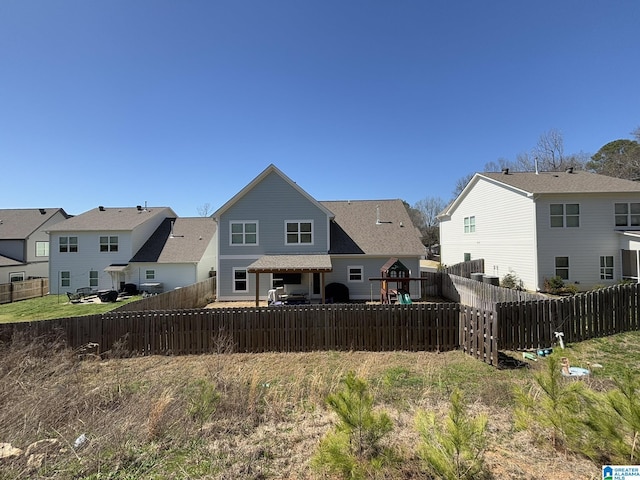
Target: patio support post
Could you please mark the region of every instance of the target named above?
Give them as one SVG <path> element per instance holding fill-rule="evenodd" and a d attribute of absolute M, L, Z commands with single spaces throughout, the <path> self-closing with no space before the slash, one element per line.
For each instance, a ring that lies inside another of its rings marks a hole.
<path fill-rule="evenodd" d="M 255 284 L 255 303 L 256 307 L 259 307 L 259 272 L 255 272 L 255 279 L 256 277 Z"/>
<path fill-rule="evenodd" d="M 321 272 L 321 303 L 324 304 L 325 304 L 326 299 L 325 298 L 325 271 Z"/>

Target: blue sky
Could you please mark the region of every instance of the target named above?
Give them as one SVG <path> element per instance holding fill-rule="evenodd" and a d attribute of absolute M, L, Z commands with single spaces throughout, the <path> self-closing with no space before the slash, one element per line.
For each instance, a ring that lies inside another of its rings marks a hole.
<path fill-rule="evenodd" d="M 440 1 L 414 0 L 224 0 L 1 0 L 0 11 L 0 208 L 61 207 L 74 215 L 98 206 L 170 206 L 181 216 L 198 216 L 198 208 L 207 203 L 215 211 L 272 162 L 317 200 L 401 198 L 412 204 L 431 195 L 449 200 L 458 179 L 502 158 L 512 160 L 533 148 L 541 135 L 553 129 L 562 133 L 565 153 L 594 153 L 603 145 L 618 138 L 631 138 L 630 132 L 640 126 L 640 2 L 633 0 Z"/>

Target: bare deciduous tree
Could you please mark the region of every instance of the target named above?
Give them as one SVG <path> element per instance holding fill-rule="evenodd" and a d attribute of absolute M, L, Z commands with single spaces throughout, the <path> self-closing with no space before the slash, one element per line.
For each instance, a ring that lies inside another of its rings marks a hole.
<path fill-rule="evenodd" d="M 211 206 L 208 202 L 196 208 L 198 212 L 198 213 L 201 217 L 205 217 L 210 215 L 211 210 Z"/>
<path fill-rule="evenodd" d="M 423 245 L 430 249 L 439 242 L 439 224 L 437 216 L 446 206 L 445 202 L 439 197 L 426 197 L 418 202 L 409 210 L 415 225 L 421 232 Z"/>

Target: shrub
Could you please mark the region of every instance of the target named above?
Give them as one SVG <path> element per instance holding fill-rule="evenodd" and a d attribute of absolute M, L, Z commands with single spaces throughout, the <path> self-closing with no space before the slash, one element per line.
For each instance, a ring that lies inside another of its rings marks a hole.
<path fill-rule="evenodd" d="M 481 478 L 486 475 L 484 464 L 484 453 L 486 446 L 486 436 L 487 418 L 484 414 L 473 418 L 468 418 L 461 392 L 457 389 L 452 392 L 450 399 L 451 407 L 447 417 L 444 422 L 439 421 L 433 413 L 419 412 L 416 418 L 416 425 L 421 438 L 421 442 L 418 448 L 418 455 L 423 461 L 429 473 L 435 477 L 448 480 L 459 479 L 472 479 Z"/>
<path fill-rule="evenodd" d="M 515 412 L 516 429 L 531 429 L 534 434 L 540 437 L 549 436 L 554 447 L 561 447 L 567 449 L 578 449 L 578 444 L 584 436 L 584 431 L 581 415 L 585 402 L 585 385 L 581 382 L 565 381 L 562 376 L 559 362 L 557 356 L 548 357 L 546 370 L 539 374 L 535 374 L 535 383 L 528 390 L 524 387 L 517 387 L 515 393 L 517 405 Z"/>
<path fill-rule="evenodd" d="M 325 470 L 332 474 L 339 474 L 342 478 L 357 479 L 373 478 L 385 468 L 395 462 L 395 456 L 392 450 L 383 446 L 383 440 L 391 431 L 393 427 L 392 421 L 386 413 L 377 413 L 373 411 L 374 397 L 369 393 L 367 384 L 364 380 L 357 378 L 353 372 L 349 372 L 343 381 L 345 389 L 327 397 L 327 404 L 337 415 L 339 420 L 335 428 L 323 438 L 312 460 L 312 466 L 319 470 Z"/>
<path fill-rule="evenodd" d="M 544 280 L 544 288 L 545 292 L 555 295 L 559 295 L 566 294 L 572 295 L 576 294 L 578 290 L 575 284 L 565 284 L 563 279 L 559 276 L 555 276 Z"/>
<path fill-rule="evenodd" d="M 637 375 L 629 369 L 626 369 L 621 379 L 614 379 L 617 388 L 602 394 L 595 394 L 591 395 L 592 402 L 588 417 L 585 423 L 594 435 L 588 450 L 584 452 L 595 459 L 624 464 L 633 464 L 638 462 L 638 440 L 640 436 L 640 380 Z"/>
<path fill-rule="evenodd" d="M 218 393 L 214 384 L 205 380 L 200 379 L 187 388 L 187 399 L 188 405 L 187 410 L 190 417 L 201 426 L 215 413 L 221 395 Z"/>
<path fill-rule="evenodd" d="M 523 282 L 512 270 L 502 278 L 501 282 L 501 286 L 505 288 L 513 289 L 518 290 L 524 290 Z"/>

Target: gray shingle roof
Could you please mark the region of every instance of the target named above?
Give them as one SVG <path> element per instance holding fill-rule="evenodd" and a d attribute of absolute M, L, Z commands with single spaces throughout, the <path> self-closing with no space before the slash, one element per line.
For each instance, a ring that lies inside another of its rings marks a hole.
<path fill-rule="evenodd" d="M 9 239 L 13 240 L 20 239 L 25 239 L 40 228 L 46 222 L 57 213 L 61 211 L 67 215 L 61 208 L 46 208 L 40 209 L 36 208 L 34 209 L 0 209 L 0 239 Z"/>
<path fill-rule="evenodd" d="M 139 209 L 136 207 L 105 207 L 101 209 L 98 207 L 58 223 L 47 230 L 54 232 L 95 231 L 130 231 L 152 218 L 158 215 L 165 217 L 177 217 L 174 211 L 168 207 L 148 207 Z"/>
<path fill-rule="evenodd" d="M 419 232 L 414 226 L 402 201 L 398 199 L 392 200 L 323 201 L 319 202 L 336 215 L 331 225 L 331 254 L 363 254 L 387 256 L 411 256 L 424 254 L 425 250 L 421 242 Z"/>
<path fill-rule="evenodd" d="M 26 263 L 17 261 L 17 260 L 1 255 L 0 256 L 0 267 L 26 265 Z"/>
<path fill-rule="evenodd" d="M 306 255 L 265 255 L 260 258 L 247 267 L 249 272 L 275 272 L 280 271 L 284 272 L 288 271 L 305 272 L 328 272 L 332 271 L 332 263 L 329 255 L 317 254 L 308 254 Z"/>
<path fill-rule="evenodd" d="M 191 218 L 166 218 L 131 260 L 131 262 L 174 263 L 182 263 L 197 262 L 201 260 L 216 231 L 217 225 L 211 217 L 195 217 Z M 173 236 L 171 233 L 173 221 Z"/>
<path fill-rule="evenodd" d="M 512 172 L 508 174 L 500 173 L 481 173 L 480 175 L 533 194 L 568 193 L 589 193 L 640 192 L 640 182 L 636 182 L 597 174 L 585 171 L 574 171 L 573 173 L 561 172 L 541 172 L 537 174 L 533 172 Z"/>

